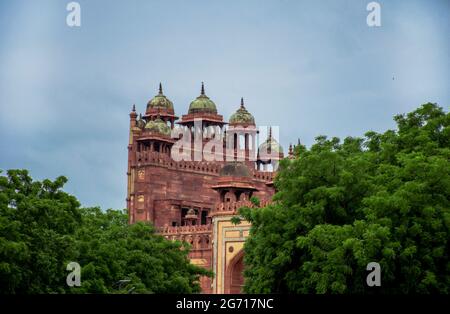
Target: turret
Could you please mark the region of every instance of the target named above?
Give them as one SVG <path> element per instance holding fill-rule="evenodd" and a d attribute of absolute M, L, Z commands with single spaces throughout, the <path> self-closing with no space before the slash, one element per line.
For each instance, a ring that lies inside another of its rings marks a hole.
<path fill-rule="evenodd" d="M 243 98 L 241 98 L 240 106 L 236 112 L 232 114 L 229 120 L 229 127 L 226 135 L 230 137 L 228 144 L 232 147 L 233 160 L 246 161 L 248 165 L 254 167 L 254 164 L 256 152 L 256 137 L 257 131 L 254 117 L 245 107 Z"/>
<path fill-rule="evenodd" d="M 278 167 L 278 161 L 284 158 L 283 150 L 280 144 L 273 138 L 272 133 L 272 126 L 269 129 L 269 135 L 267 139 L 260 145 L 258 149 L 258 153 L 257 164 L 258 170 L 260 170 L 262 164 L 264 171 L 271 170 L 276 171 Z M 272 169 L 268 169 L 267 165 L 270 165 Z"/>
<path fill-rule="evenodd" d="M 182 126 L 185 133 L 189 135 L 190 132 L 191 144 L 191 160 L 203 159 L 203 149 L 205 144 L 214 138 L 222 138 L 223 134 L 223 126 L 227 123 L 223 121 L 223 116 L 218 114 L 216 104 L 206 95 L 204 83 L 202 81 L 200 95 L 190 103 L 189 107 L 188 114 L 182 116 L 181 121 L 176 123 Z M 195 144 L 195 139 L 200 139 L 201 146 L 197 147 Z"/>
<path fill-rule="evenodd" d="M 164 95 L 161 82 L 159 85 L 158 94 L 151 99 L 147 104 L 146 112 L 144 116 L 147 121 L 154 120 L 159 115 L 160 119 L 166 123 L 170 123 L 170 127 L 173 129 L 174 125 L 174 121 L 179 118 L 175 115 L 173 103 Z"/>

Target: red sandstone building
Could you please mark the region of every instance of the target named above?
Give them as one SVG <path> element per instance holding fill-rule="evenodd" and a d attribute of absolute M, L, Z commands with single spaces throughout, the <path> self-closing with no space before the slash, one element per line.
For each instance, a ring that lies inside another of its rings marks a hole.
<path fill-rule="evenodd" d="M 282 149 L 270 132 L 268 138 L 256 149 L 258 132 L 254 118 L 246 109 L 242 99 L 240 106 L 227 123 L 218 112 L 215 103 L 206 95 L 202 83 L 201 94 L 190 103 L 188 113 L 179 119 L 175 114 L 173 103 L 164 95 L 160 84 L 158 94 L 148 102 L 145 114 L 138 116 L 134 106 L 130 116 L 130 133 L 128 149 L 128 182 L 127 205 L 130 223 L 141 221 L 151 221 L 167 239 L 186 241 L 192 245 L 190 256 L 191 262 L 212 270 L 215 274 L 214 279 L 202 278 L 201 285 L 203 293 L 240 293 L 243 282 L 242 272 L 243 266 L 243 244 L 249 232 L 250 225 L 246 221 L 236 226 L 229 221 L 239 207 L 250 204 L 249 199 L 253 196 L 258 197 L 262 203 L 269 202 L 274 193 L 273 180 L 278 161 L 283 155 Z M 199 139 L 196 144 L 187 140 L 183 148 L 184 160 L 180 160 L 173 155 L 179 148 L 175 149 L 182 139 Z M 212 160 L 205 157 L 204 150 L 211 151 L 216 158 Z M 209 149 L 210 144 L 215 142 L 215 147 Z"/>

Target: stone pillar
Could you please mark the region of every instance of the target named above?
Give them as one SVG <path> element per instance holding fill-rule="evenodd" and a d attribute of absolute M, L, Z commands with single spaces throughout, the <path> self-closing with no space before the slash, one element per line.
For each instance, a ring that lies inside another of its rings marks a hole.
<path fill-rule="evenodd" d="M 245 160 L 249 160 L 249 134 L 247 133 L 244 134 L 245 140 Z"/>

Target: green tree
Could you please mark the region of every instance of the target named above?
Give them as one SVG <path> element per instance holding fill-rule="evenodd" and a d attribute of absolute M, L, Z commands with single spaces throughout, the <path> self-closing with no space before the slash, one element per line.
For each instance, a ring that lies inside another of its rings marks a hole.
<path fill-rule="evenodd" d="M 97 208 L 81 208 L 76 198 L 61 189 L 68 179 L 61 177 L 54 180 L 33 181 L 26 170 L 9 170 L 6 176 L 0 176 L 0 293 L 122 293 L 130 291 L 144 293 L 191 293 L 200 291 L 198 280 L 200 275 L 210 275 L 210 272 L 189 263 L 187 256 L 190 247 L 180 242 L 171 242 L 156 234 L 154 229 L 150 224 L 140 223 L 129 225 L 125 211 L 109 210 L 104 212 Z M 68 287 L 66 283 L 67 265 L 71 261 L 78 262 L 81 266 L 81 287 Z M 121 280 L 127 284 L 119 284 Z"/>
<path fill-rule="evenodd" d="M 129 226 L 126 212 L 109 210 L 103 213 L 99 208 L 82 208 L 83 227 L 76 230 L 78 254 L 78 261 L 82 267 L 82 277 L 83 283 L 80 288 L 74 288 L 75 292 L 120 293 L 134 288 L 133 292 L 148 293 L 193 293 L 201 291 L 198 282 L 200 275 L 206 275 L 211 274 L 204 269 L 190 264 L 188 258 L 189 246 L 185 243 L 168 241 L 161 236 L 155 235 L 155 231 L 152 225 L 141 222 Z M 129 283 L 121 287 L 117 284 L 119 280 L 129 280 Z"/>
<path fill-rule="evenodd" d="M 63 185 L 67 180 L 63 176 L 53 180 L 33 181 L 26 170 L 9 170 L 6 177 L 0 175 L 0 293 L 39 293 L 60 292 L 64 291 L 66 269 L 64 262 L 74 256 L 75 230 L 81 223 L 81 215 L 79 211 L 79 204 L 76 198 L 60 190 Z"/>
<path fill-rule="evenodd" d="M 252 223 L 250 236 L 245 245 L 245 291 L 253 293 L 370 293 L 378 291 L 384 293 L 450 293 L 450 264 L 448 260 L 450 217 L 450 115 L 434 104 L 429 103 L 408 114 L 395 116 L 398 130 L 383 133 L 367 132 L 364 139 L 348 137 L 342 142 L 336 138 L 328 139 L 324 136 L 317 137 L 316 142 L 310 149 L 300 145 L 296 149 L 296 159 L 282 161 L 275 182 L 278 191 L 274 197 L 274 203 L 264 208 L 241 208 L 241 215 Z M 381 288 L 374 289 L 366 285 L 366 265 L 370 262 L 378 262 L 381 266 Z"/>

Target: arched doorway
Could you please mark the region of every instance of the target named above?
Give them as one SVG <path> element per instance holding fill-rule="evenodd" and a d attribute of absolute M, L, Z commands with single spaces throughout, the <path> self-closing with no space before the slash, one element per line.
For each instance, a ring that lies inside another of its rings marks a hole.
<path fill-rule="evenodd" d="M 244 255 L 242 250 L 235 255 L 232 259 L 229 264 L 226 271 L 225 278 L 225 287 L 224 292 L 231 294 L 237 294 L 242 293 L 242 289 L 244 284 L 243 269 L 244 271 L 244 264 L 243 259 Z"/>

